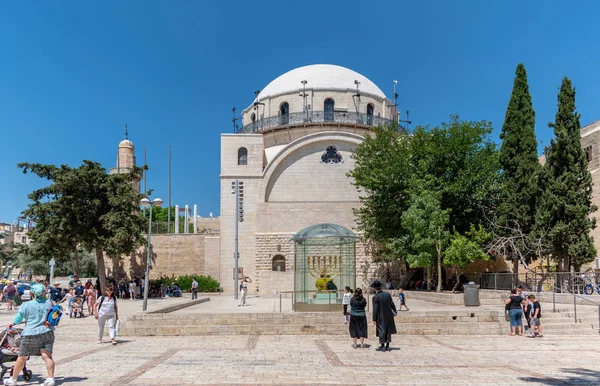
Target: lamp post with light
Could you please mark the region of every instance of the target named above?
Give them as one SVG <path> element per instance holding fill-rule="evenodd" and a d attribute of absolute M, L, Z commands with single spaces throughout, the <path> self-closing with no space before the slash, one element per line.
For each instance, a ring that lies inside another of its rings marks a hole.
<path fill-rule="evenodd" d="M 147 304 L 149 289 L 150 282 L 149 278 L 150 270 L 149 272 L 151 261 L 151 244 L 152 208 L 153 206 L 160 207 L 164 202 L 159 198 L 155 198 L 152 202 L 145 196 L 140 202 L 141 206 L 145 208 L 149 206 L 149 220 L 148 235 L 147 258 L 145 272 L 145 278 L 143 300 L 143 311 L 147 311 Z"/>

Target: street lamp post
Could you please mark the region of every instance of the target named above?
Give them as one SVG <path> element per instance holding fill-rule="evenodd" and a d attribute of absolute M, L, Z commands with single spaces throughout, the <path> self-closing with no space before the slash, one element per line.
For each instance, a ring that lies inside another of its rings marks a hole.
<path fill-rule="evenodd" d="M 49 286 L 51 286 L 53 285 L 54 277 L 54 270 L 56 263 L 56 262 L 53 256 L 49 261 L 50 269 L 50 277 Z"/>
<path fill-rule="evenodd" d="M 160 207 L 163 202 L 160 198 L 156 198 L 151 202 L 148 198 L 144 197 L 141 201 L 141 206 L 145 208 L 149 206 L 149 220 L 148 235 L 147 258 L 145 272 L 144 292 L 143 297 L 143 311 L 147 311 L 147 304 L 149 289 L 150 281 L 149 279 L 151 259 L 151 244 L 152 208 L 153 206 Z"/>

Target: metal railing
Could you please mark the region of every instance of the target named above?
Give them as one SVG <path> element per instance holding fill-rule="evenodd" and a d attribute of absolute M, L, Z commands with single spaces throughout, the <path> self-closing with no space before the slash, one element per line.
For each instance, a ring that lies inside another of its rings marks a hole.
<path fill-rule="evenodd" d="M 598 308 L 598 328 L 596 329 L 600 334 L 600 297 L 597 298 L 598 302 L 593 300 L 600 293 L 589 295 L 584 295 L 584 289 L 588 283 L 600 283 L 600 275 L 593 272 L 548 272 L 544 273 L 531 271 L 519 273 L 485 273 L 480 276 L 481 289 L 508 290 L 520 286 L 529 291 L 541 293 L 545 293 L 552 292 L 553 312 L 556 312 L 556 295 L 559 294 L 569 295 L 573 297 L 573 315 L 574 323 L 578 323 L 577 312 L 577 299 L 593 304 Z"/>
<path fill-rule="evenodd" d="M 283 295 L 291 295 L 292 306 L 292 310 L 296 312 L 296 294 L 312 294 L 321 293 L 330 294 L 334 293 L 337 295 L 339 292 L 342 296 L 338 298 L 341 300 L 343 296 L 344 290 L 327 290 L 323 291 L 313 290 L 308 290 L 304 291 L 282 291 L 278 292 L 279 298 L 279 312 L 282 312 Z M 369 309 L 369 302 L 370 296 L 369 291 L 365 291 L 363 294 L 367 301 L 367 305 L 365 309 L 367 312 Z M 329 302 L 328 306 L 342 304 L 337 302 L 333 303 L 331 301 L 331 297 L 329 297 Z"/>
<path fill-rule="evenodd" d="M 592 272 L 521 272 L 519 273 L 484 273 L 480 275 L 480 284 L 482 289 L 509 290 L 521 285 L 526 289 L 530 291 L 541 292 L 549 292 L 555 289 L 557 293 L 569 293 L 584 294 L 584 288 L 589 281 L 596 283 L 600 283 L 600 276 Z"/>
<path fill-rule="evenodd" d="M 317 124 L 332 125 L 344 124 L 349 125 L 356 125 L 370 127 L 385 125 L 397 125 L 400 130 L 406 130 L 396 122 L 390 119 L 365 113 L 347 112 L 308 111 L 310 112 L 298 112 L 264 118 L 255 121 L 243 126 L 237 133 L 257 133 L 272 129 L 290 126 L 297 126 Z"/>

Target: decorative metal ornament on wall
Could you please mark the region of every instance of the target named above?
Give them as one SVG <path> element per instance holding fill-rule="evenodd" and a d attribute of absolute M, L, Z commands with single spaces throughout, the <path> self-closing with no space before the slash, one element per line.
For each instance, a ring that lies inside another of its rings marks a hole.
<path fill-rule="evenodd" d="M 335 146 L 328 146 L 325 151 L 322 155 L 321 157 L 321 161 L 322 163 L 331 164 L 336 164 L 341 163 L 343 159 L 341 154 L 340 154 Z"/>

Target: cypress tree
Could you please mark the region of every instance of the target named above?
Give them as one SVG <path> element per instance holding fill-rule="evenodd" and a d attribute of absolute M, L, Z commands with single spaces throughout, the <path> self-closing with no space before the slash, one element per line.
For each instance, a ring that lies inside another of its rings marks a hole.
<path fill-rule="evenodd" d="M 502 143 L 499 156 L 503 172 L 503 185 L 497 211 L 500 229 L 498 233 L 504 236 L 511 236 L 520 231 L 525 235 L 530 233 L 534 225 L 538 192 L 538 186 L 536 180 L 540 165 L 537 153 L 537 142 L 534 129 L 535 123 L 535 112 L 532 105 L 532 98 L 529 91 L 527 76 L 523 63 L 517 65 L 512 94 L 507 108 L 504 122 L 500 136 Z M 519 254 L 514 251 L 507 251 L 507 258 L 513 260 L 513 272 L 518 273 Z M 517 243 L 517 247 L 526 249 L 526 247 Z"/>
<path fill-rule="evenodd" d="M 539 206 L 537 216 L 539 226 L 544 228 L 547 232 L 551 248 L 552 259 L 556 262 L 558 270 L 564 272 L 570 271 L 572 265 L 577 271 L 583 263 L 593 260 L 596 254 L 592 238 L 589 234 L 590 230 L 595 227 L 595 219 L 589 215 L 597 209 L 592 203 L 592 179 L 587 167 L 587 158 L 580 141 L 580 115 L 576 112 L 575 91 L 570 80 L 564 77 L 558 96 L 558 110 L 555 117 L 555 122 L 548 125 L 554 129 L 555 137 L 546 151 L 546 163 L 543 170 L 541 202 Z"/>

